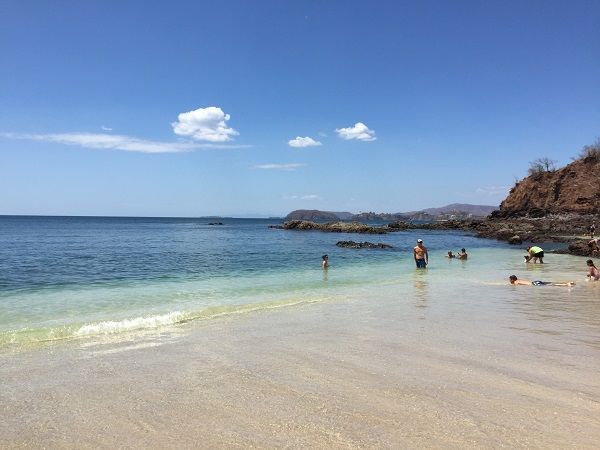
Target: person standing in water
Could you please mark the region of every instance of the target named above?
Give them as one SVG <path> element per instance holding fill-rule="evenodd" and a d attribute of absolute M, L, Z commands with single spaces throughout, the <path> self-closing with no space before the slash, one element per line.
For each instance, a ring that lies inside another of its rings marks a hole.
<path fill-rule="evenodd" d="M 467 260 L 468 256 L 466 252 L 465 248 L 462 248 L 461 251 L 462 252 L 457 255 L 458 260 L 459 259 Z"/>
<path fill-rule="evenodd" d="M 329 267 L 328 259 L 328 255 L 326 254 L 322 256 L 323 261 L 322 262 L 322 268 L 325 269 Z"/>
<path fill-rule="evenodd" d="M 419 238 L 416 245 L 413 250 L 414 258 L 417 268 L 426 268 L 428 261 L 428 253 L 427 248 L 423 245 L 423 241 Z"/>

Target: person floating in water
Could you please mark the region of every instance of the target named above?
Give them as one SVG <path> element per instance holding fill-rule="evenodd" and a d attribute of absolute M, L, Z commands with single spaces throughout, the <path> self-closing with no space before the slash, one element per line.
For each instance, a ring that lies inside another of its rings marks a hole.
<path fill-rule="evenodd" d="M 595 266 L 593 260 L 589 259 L 588 261 L 587 259 L 587 265 L 590 269 L 590 270 L 587 276 L 589 282 L 593 280 L 596 281 L 600 279 L 600 272 Z"/>
<path fill-rule="evenodd" d="M 562 282 L 558 283 L 554 282 L 534 281 L 524 280 L 519 280 L 515 275 L 511 275 L 509 278 L 510 283 L 514 285 L 522 285 L 545 286 L 571 286 L 575 285 L 575 282 Z"/>
<path fill-rule="evenodd" d="M 328 255 L 326 254 L 322 256 L 323 261 L 322 262 L 322 268 L 326 268 L 329 267 L 328 259 Z"/>
<path fill-rule="evenodd" d="M 426 268 L 428 261 L 428 253 L 427 248 L 423 245 L 423 241 L 419 238 L 417 241 L 417 246 L 414 247 L 413 251 L 415 263 L 417 268 Z"/>
<path fill-rule="evenodd" d="M 465 260 L 469 257 L 468 256 L 466 252 L 465 248 L 462 248 L 461 251 L 462 252 L 457 255 L 458 260 L 459 259 L 463 259 Z"/>
<path fill-rule="evenodd" d="M 456 254 L 455 256 L 451 251 L 448 251 L 448 253 L 446 257 L 447 258 L 456 258 Z"/>
<path fill-rule="evenodd" d="M 544 264 L 543 263 L 544 252 L 543 249 L 537 246 L 534 246 L 526 248 L 529 254 L 528 258 L 526 255 L 526 262 L 530 262 L 532 259 L 534 264 L 536 263 L 538 258 L 539 258 L 540 262 L 540 264 Z"/>

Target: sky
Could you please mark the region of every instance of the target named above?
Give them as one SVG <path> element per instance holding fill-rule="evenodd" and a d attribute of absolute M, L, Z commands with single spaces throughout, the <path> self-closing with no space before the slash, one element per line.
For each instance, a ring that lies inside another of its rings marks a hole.
<path fill-rule="evenodd" d="M 551 158 L 561 168 L 600 137 L 600 1 L 594 0 L 362 0 L 166 0 L 58 0 L 0 0 L 0 215 L 54 215 L 196 217 L 200 216 L 281 217 L 296 209 L 385 213 L 406 212 L 458 203 L 498 206 L 536 158 Z"/>

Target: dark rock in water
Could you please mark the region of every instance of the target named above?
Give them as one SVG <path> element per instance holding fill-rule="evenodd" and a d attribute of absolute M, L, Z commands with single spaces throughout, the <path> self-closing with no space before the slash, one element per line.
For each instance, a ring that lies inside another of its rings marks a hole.
<path fill-rule="evenodd" d="M 390 223 L 386 226 L 391 230 L 389 231 L 395 231 L 411 229 L 415 229 L 418 227 L 413 224 L 409 223 L 405 221 L 398 221 Z"/>
<path fill-rule="evenodd" d="M 352 241 L 340 241 L 335 244 L 338 246 L 346 248 L 378 248 L 376 249 L 393 248 L 390 245 L 381 243 L 374 244 L 366 241 L 361 243 L 359 243 Z"/>
<path fill-rule="evenodd" d="M 515 235 L 508 239 L 508 243 L 512 245 L 518 245 L 522 244 L 522 240 L 520 236 L 519 235 Z"/>
<path fill-rule="evenodd" d="M 207 225 L 223 225 L 223 223 L 221 222 L 212 222 Z"/>
<path fill-rule="evenodd" d="M 589 257 L 600 258 L 600 252 L 597 250 L 592 250 L 593 247 L 589 246 L 588 241 L 579 240 L 572 243 L 568 246 L 569 253 L 575 255 Z"/>
<path fill-rule="evenodd" d="M 284 226 L 280 225 L 269 225 L 268 228 L 280 229 L 284 229 Z"/>
<path fill-rule="evenodd" d="M 349 233 L 372 234 L 387 234 L 386 229 L 374 227 L 357 222 L 330 222 L 319 224 L 311 221 L 297 220 L 293 220 L 284 223 L 284 229 L 291 230 L 317 230 L 327 232 Z"/>

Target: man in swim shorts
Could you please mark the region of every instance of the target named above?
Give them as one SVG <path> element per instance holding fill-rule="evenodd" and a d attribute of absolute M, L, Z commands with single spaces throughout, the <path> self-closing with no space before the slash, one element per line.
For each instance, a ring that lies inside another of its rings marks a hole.
<path fill-rule="evenodd" d="M 552 286 L 574 286 L 575 282 L 558 283 L 552 282 L 537 281 L 521 280 L 517 279 L 516 275 L 511 275 L 509 278 L 510 283 L 514 285 L 522 285 L 545 286 L 547 285 Z"/>
<path fill-rule="evenodd" d="M 528 247 L 527 250 L 529 252 L 530 258 L 526 261 L 530 262 L 532 259 L 534 264 L 536 263 L 538 258 L 539 258 L 540 262 L 540 264 L 543 264 L 544 251 L 540 247 L 534 246 L 532 247 Z"/>
<path fill-rule="evenodd" d="M 423 245 L 423 241 L 419 238 L 416 245 L 413 250 L 414 258 L 417 268 L 425 268 L 428 263 L 428 253 L 427 248 Z"/>

